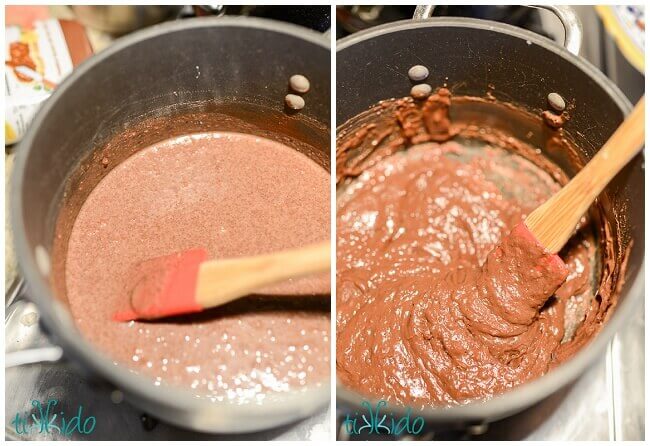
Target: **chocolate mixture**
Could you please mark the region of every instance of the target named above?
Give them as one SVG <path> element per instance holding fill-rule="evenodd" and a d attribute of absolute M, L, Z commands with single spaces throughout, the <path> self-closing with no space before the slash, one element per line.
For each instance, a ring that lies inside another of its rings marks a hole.
<path fill-rule="evenodd" d="M 319 385 L 329 377 L 329 300 L 320 296 L 329 294 L 329 276 L 306 278 L 275 290 L 311 294 L 297 298 L 281 297 L 249 297 L 198 315 L 153 322 L 114 323 L 111 315 L 124 304 L 124 282 L 130 269 L 137 263 L 150 258 L 196 247 L 207 248 L 212 258 L 250 255 L 300 246 L 329 239 L 329 173 L 306 156 L 281 144 L 264 138 L 236 133 L 216 132 L 178 137 L 155 144 L 136 153 L 112 169 L 90 193 L 78 214 L 69 238 L 65 270 L 68 301 L 77 326 L 88 339 L 117 362 L 161 382 L 191 388 L 196 395 L 217 400 L 260 401 L 270 392 L 280 392 L 308 385 Z"/>
<path fill-rule="evenodd" d="M 490 397 L 540 376 L 569 357 L 598 330 L 611 304 L 609 290 L 601 287 L 595 300 L 593 279 L 598 275 L 596 241 L 587 222 L 561 253 L 564 264 L 539 246 L 519 224 L 525 216 L 559 189 L 563 176 L 523 144 L 491 135 L 479 141 L 472 139 L 482 133 L 475 128 L 451 125 L 448 112 L 452 97 L 443 89 L 421 104 L 407 98 L 382 105 L 370 114 L 389 116 L 388 120 L 375 119 L 340 137 L 337 152 L 337 167 L 345 186 L 337 202 L 337 375 L 344 384 L 367 395 L 406 405 L 453 405 Z M 469 137 L 462 145 L 448 141 L 452 136 Z M 506 150 L 500 142 L 508 142 L 513 150 Z"/>

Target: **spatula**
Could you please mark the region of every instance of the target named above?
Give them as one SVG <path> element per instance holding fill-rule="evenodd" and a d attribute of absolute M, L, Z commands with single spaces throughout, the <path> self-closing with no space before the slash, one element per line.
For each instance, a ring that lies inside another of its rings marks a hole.
<path fill-rule="evenodd" d="M 575 231 L 581 219 L 592 203 L 617 173 L 644 147 L 644 96 L 637 104 L 629 115 L 599 151 L 580 172 L 576 175 L 558 192 L 528 215 L 525 221 L 525 225 L 543 247 L 551 253 L 559 252 Z"/>
<path fill-rule="evenodd" d="M 148 260 L 137 265 L 133 270 L 130 278 L 127 282 L 128 307 L 116 312 L 113 317 L 115 321 L 125 321 L 137 319 L 152 319 L 197 312 L 224 304 L 257 291 L 261 288 L 290 279 L 328 271 L 330 267 L 330 241 L 299 248 L 256 256 L 216 260 L 207 260 L 208 253 L 202 249 L 194 249 Z"/>

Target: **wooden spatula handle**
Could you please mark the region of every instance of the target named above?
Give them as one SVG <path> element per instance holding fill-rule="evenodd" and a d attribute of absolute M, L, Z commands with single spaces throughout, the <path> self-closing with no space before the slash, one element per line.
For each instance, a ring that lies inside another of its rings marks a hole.
<path fill-rule="evenodd" d="M 328 241 L 300 248 L 263 255 L 205 262 L 200 266 L 196 295 L 196 301 L 206 308 L 222 304 L 234 299 L 254 292 L 264 287 L 289 279 L 330 270 L 330 242 Z"/>
<path fill-rule="evenodd" d="M 556 253 L 563 247 L 575 230 L 578 223 L 593 202 L 611 180 L 642 148 L 644 143 L 644 97 L 637 104 L 631 113 L 600 150 L 580 172 L 565 186 L 547 201 L 528 216 L 525 221 L 527 227 L 535 235 L 542 245 L 551 252 Z"/>

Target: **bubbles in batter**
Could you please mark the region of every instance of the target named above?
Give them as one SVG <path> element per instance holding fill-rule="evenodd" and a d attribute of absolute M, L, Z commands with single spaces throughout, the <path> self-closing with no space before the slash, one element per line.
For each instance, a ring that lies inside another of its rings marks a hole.
<path fill-rule="evenodd" d="M 76 324 L 86 338 L 118 363 L 152 379 L 158 385 L 165 383 L 188 388 L 198 397 L 241 402 L 262 401 L 269 392 L 283 392 L 321 383 L 329 378 L 329 274 L 298 280 L 288 285 L 309 295 L 300 298 L 258 296 L 248 297 L 200 314 L 158 321 L 118 323 L 110 319 L 124 297 L 123 288 L 129 269 L 143 260 L 195 247 L 205 247 L 213 258 L 251 255 L 296 247 L 328 239 L 330 235 L 330 175 L 309 158 L 286 146 L 263 138 L 233 133 L 211 133 L 180 137 L 143 149 L 110 171 L 91 193 L 78 214 L 70 237 L 66 262 L 67 295 Z"/>

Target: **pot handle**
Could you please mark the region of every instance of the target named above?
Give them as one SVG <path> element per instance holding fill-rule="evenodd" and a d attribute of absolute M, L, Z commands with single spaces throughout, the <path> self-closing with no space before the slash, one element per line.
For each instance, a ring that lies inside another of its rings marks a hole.
<path fill-rule="evenodd" d="M 25 327 L 30 327 L 38 323 L 38 313 L 34 304 L 26 300 L 21 298 L 24 294 L 25 290 L 25 284 L 22 278 L 17 278 L 12 284 L 6 293 L 5 300 L 6 305 L 5 330 L 8 324 L 20 324 Z M 48 362 L 60 362 L 63 358 L 63 351 L 60 347 L 49 342 L 49 340 L 44 335 L 37 344 L 33 344 L 22 349 L 5 352 L 5 368 Z M 41 327 L 35 327 L 31 330 L 41 330 Z"/>
<path fill-rule="evenodd" d="M 49 362 L 58 362 L 62 360 L 63 356 L 63 352 L 60 347 L 52 345 L 53 346 L 47 347 L 33 348 L 5 353 L 5 368 Z"/>
<path fill-rule="evenodd" d="M 552 12 L 560 21 L 564 27 L 565 35 L 563 46 L 574 55 L 578 55 L 581 47 L 582 42 L 583 30 L 582 23 L 575 11 L 571 6 L 561 5 L 525 5 L 533 8 L 542 9 Z M 435 6 L 431 5 L 417 5 L 413 17 L 414 20 L 423 20 L 431 17 Z"/>

